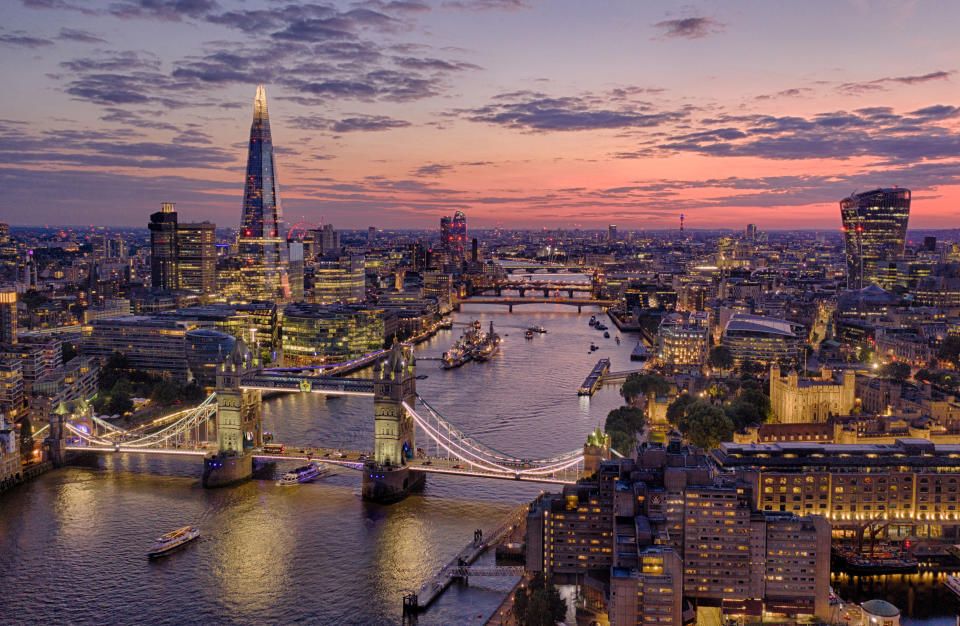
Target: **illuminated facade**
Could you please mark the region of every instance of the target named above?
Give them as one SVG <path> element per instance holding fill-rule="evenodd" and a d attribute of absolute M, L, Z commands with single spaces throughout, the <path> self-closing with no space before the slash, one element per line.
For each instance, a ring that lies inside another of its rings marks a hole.
<path fill-rule="evenodd" d="M 847 289 L 858 289 L 878 281 L 879 267 L 882 263 L 901 260 L 903 256 L 910 209 L 911 193 L 909 189 L 887 188 L 852 195 L 840 202 L 846 252 L 847 278 Z"/>
<path fill-rule="evenodd" d="M 83 327 L 83 339 L 80 346 L 80 354 L 105 360 L 117 352 L 122 353 L 127 359 L 131 368 L 167 373 L 176 380 L 185 381 L 188 377 L 188 367 L 185 349 L 185 333 L 196 326 L 195 322 L 158 318 L 146 316 L 120 316 L 97 320 Z"/>
<path fill-rule="evenodd" d="M 709 343 L 709 320 L 707 314 L 701 312 L 690 315 L 688 319 L 678 313 L 671 314 L 664 317 L 658 329 L 658 339 L 661 362 L 667 367 L 701 367 L 706 363 Z"/>
<path fill-rule="evenodd" d="M 312 266 L 313 276 L 313 302 L 323 304 L 358 304 L 363 302 L 366 294 L 365 257 L 361 255 L 341 255 L 341 256 L 319 261 Z"/>
<path fill-rule="evenodd" d="M 384 309 L 337 306 L 322 306 L 305 303 L 297 303 L 286 306 L 282 326 L 283 355 L 286 365 L 308 365 L 349 361 L 382 348 L 384 343 Z"/>
<path fill-rule="evenodd" d="M 151 247 L 151 281 L 154 288 L 171 290 L 179 287 L 179 279 L 176 267 L 177 261 L 177 214 L 172 203 L 164 202 L 160 211 L 152 214 L 148 226 L 150 231 Z"/>
<path fill-rule="evenodd" d="M 802 339 L 800 333 L 802 326 L 789 321 L 749 314 L 735 313 L 726 324 L 722 336 L 722 344 L 730 350 L 735 360 L 741 362 L 748 359 L 765 363 L 772 363 L 780 361 L 796 361 L 799 356 L 799 350 Z"/>
<path fill-rule="evenodd" d="M 770 390 L 771 406 L 776 420 L 785 424 L 816 422 L 825 422 L 830 415 L 849 415 L 856 402 L 855 371 L 845 370 L 839 383 L 835 383 L 829 369 L 824 369 L 820 379 L 808 380 L 800 380 L 798 374 L 791 372 L 782 377 L 779 366 L 772 366 L 770 370 Z"/>
<path fill-rule="evenodd" d="M 170 290 L 184 289 L 208 296 L 216 291 L 216 244 L 215 225 L 209 222 L 195 223 L 179 223 L 174 204 L 164 202 L 160 211 L 151 215 L 149 226 L 151 237 L 151 281 L 154 288 Z"/>
<path fill-rule="evenodd" d="M 247 298 L 273 300 L 290 297 L 289 287 L 286 283 L 284 252 L 285 243 L 280 231 L 282 216 L 265 90 L 261 84 L 256 90 L 254 115 L 250 133 L 242 216 L 238 244 L 244 293 Z"/>
<path fill-rule="evenodd" d="M 815 514 L 825 516 L 835 528 L 852 527 L 865 520 L 879 519 L 890 522 L 890 529 L 900 528 L 920 536 L 941 536 L 960 537 L 960 445 L 936 444 L 924 439 L 901 438 L 890 444 L 770 443 L 764 444 L 745 444 L 723 443 L 712 453 L 722 469 L 738 472 L 752 487 L 757 508 L 766 511 L 779 511 L 805 515 Z"/>
<path fill-rule="evenodd" d="M 0 363 L 0 412 L 11 418 L 17 418 L 21 413 L 24 402 L 24 388 L 21 363 L 17 360 L 12 358 L 1 358 Z"/>
<path fill-rule="evenodd" d="M 450 263 L 462 263 L 465 258 L 465 248 L 467 240 L 467 231 L 465 214 L 461 211 L 457 211 L 452 218 L 448 216 L 442 217 L 440 226 L 441 232 L 441 246 Z"/>
<path fill-rule="evenodd" d="M 0 291 L 0 343 L 16 343 L 18 338 L 17 297 L 17 292 L 12 289 L 4 289 Z"/>

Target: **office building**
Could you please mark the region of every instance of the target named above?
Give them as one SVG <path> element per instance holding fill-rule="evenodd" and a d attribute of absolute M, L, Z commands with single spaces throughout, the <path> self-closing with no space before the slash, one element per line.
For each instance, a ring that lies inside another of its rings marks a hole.
<path fill-rule="evenodd" d="M 847 271 L 847 289 L 859 289 L 877 282 L 880 267 L 882 263 L 899 261 L 903 258 L 911 201 L 911 190 L 899 188 L 876 189 L 853 195 L 842 200 L 840 205 L 844 236 Z"/>
<path fill-rule="evenodd" d="M 306 303 L 295 303 L 286 306 L 284 310 L 282 333 L 283 356 L 286 365 L 310 365 L 345 362 L 381 349 L 384 344 L 385 330 L 384 309 L 341 306 L 323 306 Z"/>
<path fill-rule="evenodd" d="M 295 302 L 304 301 L 304 263 L 305 247 L 302 242 L 298 242 L 288 241 L 288 273 L 290 289 L 290 299 Z"/>
<path fill-rule="evenodd" d="M 177 270 L 177 214 L 172 203 L 164 202 L 160 212 L 153 213 L 150 217 L 149 225 L 151 244 L 151 283 L 154 288 L 169 290 L 177 289 L 179 278 Z"/>
<path fill-rule="evenodd" d="M 722 335 L 722 344 L 728 348 L 736 361 L 752 360 L 764 363 L 772 363 L 781 361 L 794 362 L 798 360 L 800 346 L 802 342 L 802 326 L 789 321 L 737 312 L 733 314 L 727 322 Z"/>
<path fill-rule="evenodd" d="M 612 242 L 617 240 L 617 226 L 612 224 L 608 226 L 608 242 Z"/>
<path fill-rule="evenodd" d="M 16 290 L 9 288 L 0 289 L 0 343 L 11 344 L 18 342 L 18 325 L 17 294 Z"/>
<path fill-rule="evenodd" d="M 21 461 L 19 451 L 19 441 L 13 424 L 6 415 L 0 414 L 0 490 L 12 484 L 19 482 L 21 478 Z"/>
<path fill-rule="evenodd" d="M 247 299 L 260 299 L 271 300 L 290 298 L 289 287 L 285 277 L 284 241 L 280 231 L 282 219 L 268 111 L 264 87 L 260 85 L 256 90 L 254 113 L 250 134 L 244 192 L 243 207 L 238 243 L 244 294 Z"/>
<path fill-rule="evenodd" d="M 686 316 L 680 313 L 672 313 L 664 316 L 658 330 L 658 339 L 660 359 L 664 366 L 670 368 L 703 367 L 706 363 L 709 344 L 709 318 L 705 312 L 699 312 Z"/>
<path fill-rule="evenodd" d="M 801 380 L 796 372 L 792 371 L 783 376 L 779 366 L 773 365 L 770 369 L 770 391 L 771 407 L 776 421 L 783 424 L 825 422 L 830 416 L 849 415 L 856 404 L 855 374 L 854 370 L 844 370 L 839 382 L 835 382 L 832 373 L 828 368 L 824 368 L 819 379 L 807 379 Z"/>
<path fill-rule="evenodd" d="M 364 255 L 353 254 L 328 257 L 313 264 L 313 291 L 312 302 L 323 304 L 356 304 L 361 303 L 365 300 L 366 292 L 366 268 Z"/>
<path fill-rule="evenodd" d="M 190 377 L 185 350 L 185 333 L 198 325 L 194 322 L 140 315 L 136 316 L 121 316 L 96 320 L 83 326 L 83 338 L 79 348 L 80 355 L 96 357 L 104 362 L 115 353 L 121 353 L 126 357 L 131 368 L 167 374 L 177 381 L 185 381 Z"/>
<path fill-rule="evenodd" d="M 441 247 L 449 263 L 454 264 L 458 264 L 463 262 L 465 258 L 465 249 L 467 238 L 466 216 L 463 212 L 457 211 L 452 218 L 448 216 L 442 217 L 440 226 L 441 232 Z"/>
<path fill-rule="evenodd" d="M 0 358 L 0 413 L 14 419 L 18 417 L 22 411 L 24 404 L 24 386 L 22 372 L 22 366 L 19 360 L 9 357 Z"/>
<path fill-rule="evenodd" d="M 178 288 L 192 291 L 204 295 L 213 294 L 216 290 L 216 263 L 217 259 L 215 225 L 207 221 L 198 223 L 183 223 L 177 225 L 177 248 L 176 259 L 178 276 Z"/>
<path fill-rule="evenodd" d="M 747 225 L 746 230 L 746 239 L 751 242 L 757 241 L 757 225 L 752 223 Z"/>
<path fill-rule="evenodd" d="M 866 520 L 884 520 L 891 535 L 960 539 L 960 444 L 936 444 L 924 439 L 900 438 L 889 444 L 841 444 L 806 442 L 786 442 L 751 444 L 723 443 L 711 453 L 722 470 L 737 473 L 750 487 L 756 508 L 767 511 L 822 515 L 837 529 L 858 527 Z"/>

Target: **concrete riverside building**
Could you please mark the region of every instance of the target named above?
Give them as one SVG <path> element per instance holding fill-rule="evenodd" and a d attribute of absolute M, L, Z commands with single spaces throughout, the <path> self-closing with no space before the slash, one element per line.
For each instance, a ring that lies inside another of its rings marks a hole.
<path fill-rule="evenodd" d="M 706 455 L 673 439 L 668 445 L 646 442 L 638 448 L 637 458 L 602 462 L 593 480 L 565 487 L 562 493 L 542 495 L 532 506 L 527 519 L 527 570 L 544 572 L 559 582 L 581 583 L 589 605 L 608 612 L 612 624 L 683 624 L 683 599 L 704 619 L 741 616 L 764 616 L 771 619 L 827 614 L 829 602 L 830 524 L 821 516 L 757 509 L 751 485 L 731 475 L 721 476 Z"/>
<path fill-rule="evenodd" d="M 960 539 L 960 445 L 936 444 L 924 439 L 902 438 L 891 444 L 869 444 L 787 443 L 747 444 L 723 443 L 711 453 L 721 470 L 734 473 L 748 485 L 753 498 L 752 505 L 763 511 L 825 516 L 836 530 L 862 526 L 864 521 L 879 520 L 888 522 L 891 536 L 942 537 Z"/>
<path fill-rule="evenodd" d="M 798 374 L 791 372 L 782 377 L 780 367 L 775 365 L 770 368 L 770 390 L 771 406 L 777 421 L 787 424 L 804 423 L 823 423 L 832 415 L 849 415 L 856 402 L 855 383 L 855 372 L 849 369 L 842 374 L 840 382 L 834 382 L 832 372 L 827 368 L 823 369 L 820 379 L 800 380 Z"/>

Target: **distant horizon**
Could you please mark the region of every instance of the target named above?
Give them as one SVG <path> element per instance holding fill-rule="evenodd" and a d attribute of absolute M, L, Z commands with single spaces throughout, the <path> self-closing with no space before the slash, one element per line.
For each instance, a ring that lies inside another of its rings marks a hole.
<path fill-rule="evenodd" d="M 265 85 L 284 214 L 288 223 L 325 221 L 357 229 L 384 221 L 418 229 L 460 209 L 484 227 L 604 228 L 610 221 L 626 229 L 672 229 L 684 213 L 688 224 L 732 228 L 755 222 L 777 230 L 840 229 L 839 200 L 858 190 L 897 186 L 913 190 L 912 222 L 916 228 L 950 228 L 960 215 L 960 105 L 957 101 L 960 5 L 921 0 L 912 4 L 815 1 L 774 6 L 761 0 L 698 6 L 610 1 L 600 10 L 584 2 L 519 0 L 301 3 L 291 0 L 281 7 L 263 0 L 187 1 L 89 0 L 83 3 L 20 1 L 7 8 L 0 43 L 6 70 L 5 110 L 0 125 L 0 222 L 56 222 L 68 216 L 106 224 L 144 224 L 162 200 L 174 200 L 187 220 L 239 224 L 247 143 L 257 85 Z"/>

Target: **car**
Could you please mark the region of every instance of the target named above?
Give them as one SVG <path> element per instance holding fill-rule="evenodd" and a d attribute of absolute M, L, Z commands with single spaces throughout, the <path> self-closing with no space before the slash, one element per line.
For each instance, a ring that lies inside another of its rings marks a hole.
<path fill-rule="evenodd" d="M 324 456 L 325 458 L 329 458 L 331 456 L 329 452 L 327 453 L 325 453 Z"/>
<path fill-rule="evenodd" d="M 359 454 L 358 460 L 365 460 L 369 457 L 368 456 L 367 454 L 361 454 L 360 456 Z"/>
<path fill-rule="evenodd" d="M 455 469 L 462 469 L 464 468 L 462 464 L 457 464 L 452 467 Z"/>
<path fill-rule="evenodd" d="M 423 465 L 428 465 L 426 466 L 432 465 L 432 461 L 428 460 L 423 462 Z"/>

